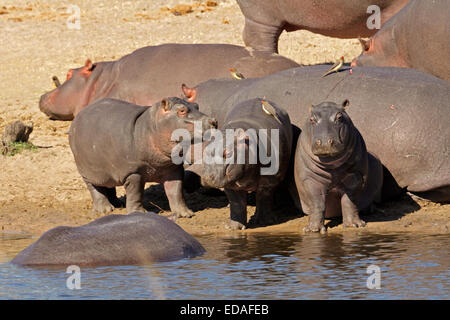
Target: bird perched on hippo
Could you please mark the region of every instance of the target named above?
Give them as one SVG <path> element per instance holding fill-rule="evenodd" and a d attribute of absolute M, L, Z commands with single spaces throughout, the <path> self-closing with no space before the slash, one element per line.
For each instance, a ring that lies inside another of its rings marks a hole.
<path fill-rule="evenodd" d="M 239 46 L 224 44 L 165 44 L 157 46 L 150 46 L 139 49 L 115 61 L 98 62 L 94 63 L 88 59 L 82 67 L 69 70 L 66 81 L 61 85 L 54 79 L 57 88 L 41 96 L 39 104 L 40 110 L 52 119 L 61 120 L 71 120 L 87 105 L 103 98 L 113 98 L 139 105 L 152 105 L 165 97 L 178 96 L 180 84 L 185 83 L 192 85 L 214 78 L 232 77 L 229 68 L 237 69 L 247 77 L 261 77 L 282 70 L 300 66 L 296 62 L 276 54 L 261 52 Z"/>

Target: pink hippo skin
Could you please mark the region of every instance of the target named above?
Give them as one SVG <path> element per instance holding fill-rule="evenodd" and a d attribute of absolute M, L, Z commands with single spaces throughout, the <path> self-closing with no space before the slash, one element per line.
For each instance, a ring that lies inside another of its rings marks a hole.
<path fill-rule="evenodd" d="M 363 48 L 363 53 L 352 61 L 352 66 L 387 66 L 413 68 L 426 72 L 450 82 L 450 66 L 448 62 L 450 58 L 450 0 L 436 0 L 430 1 L 414 0 L 388 22 L 368 41 L 360 40 Z"/>
<path fill-rule="evenodd" d="M 180 87 L 183 82 L 191 86 L 215 78 L 232 78 L 229 68 L 235 68 L 247 78 L 262 77 L 283 70 L 300 66 L 293 61 L 279 55 L 265 52 L 259 52 L 244 47 L 225 44 L 164 44 L 166 45 L 144 47 L 133 52 L 116 61 L 93 63 L 88 59 L 83 67 L 69 70 L 66 81 L 59 87 L 41 96 L 39 108 L 52 119 L 59 120 L 70 120 L 87 105 L 102 98 L 113 98 L 144 106 L 151 105 L 165 97 L 180 95 Z"/>
<path fill-rule="evenodd" d="M 378 30 L 367 28 L 367 21 L 371 14 L 366 12 L 369 6 L 376 5 L 381 8 L 381 24 L 384 24 L 411 0 L 292 0 L 237 0 L 240 7 L 245 17 L 245 25 L 243 33 L 243 38 L 246 45 L 255 49 L 272 52 L 278 52 L 278 39 L 283 30 L 289 31 L 306 30 L 328 36 L 342 38 L 370 37 Z"/>

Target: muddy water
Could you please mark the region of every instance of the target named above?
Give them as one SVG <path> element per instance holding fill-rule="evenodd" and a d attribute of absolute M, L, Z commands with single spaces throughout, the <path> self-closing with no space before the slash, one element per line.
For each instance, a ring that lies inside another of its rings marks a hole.
<path fill-rule="evenodd" d="M 207 250 L 206 254 L 198 258 L 143 266 L 124 266 L 81 269 L 81 290 L 69 290 L 65 282 L 70 275 L 63 270 L 48 270 L 18 267 L 9 262 L 18 252 L 35 240 L 24 235 L 0 234 L 0 299 L 222 299 L 442 299 L 450 299 L 450 235 L 376 234 L 346 232 L 342 234 L 323 235 L 271 234 L 242 234 L 225 237 L 209 236 L 196 236 Z M 366 273 L 370 264 L 379 267 L 380 288 L 369 289 L 366 284 L 369 276 L 373 287 L 378 273 Z"/>

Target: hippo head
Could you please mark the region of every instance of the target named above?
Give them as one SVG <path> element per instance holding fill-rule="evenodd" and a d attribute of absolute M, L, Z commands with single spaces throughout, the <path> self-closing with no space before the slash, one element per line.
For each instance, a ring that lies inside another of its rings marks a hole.
<path fill-rule="evenodd" d="M 81 109 L 89 104 L 94 90 L 94 85 L 101 68 L 100 64 L 94 64 L 88 59 L 83 67 L 68 70 L 66 81 L 61 86 L 56 77 L 53 78 L 56 88 L 53 90 L 42 95 L 40 99 L 39 106 L 40 110 L 54 120 L 73 120 L 74 117 Z"/>
<path fill-rule="evenodd" d="M 217 128 L 217 124 L 216 120 L 207 116 L 199 111 L 198 104 L 189 102 L 185 100 L 175 97 L 172 97 L 164 99 L 152 107 L 153 117 L 152 116 L 153 145 L 157 147 L 161 152 L 167 155 L 171 155 L 174 148 L 182 141 L 190 146 L 194 141 L 194 137 L 202 138 L 203 134 L 212 128 Z"/>
<path fill-rule="evenodd" d="M 217 139 L 216 134 L 211 143 L 207 144 L 204 151 L 204 155 L 202 170 L 197 172 L 201 177 L 202 185 L 209 187 L 220 188 L 226 187 L 233 189 L 244 189 L 250 191 L 255 185 L 255 178 L 260 173 L 257 164 L 252 164 L 249 160 L 252 152 L 249 146 L 249 137 L 248 133 L 242 129 L 231 130 L 227 134 L 225 129 L 221 131 L 215 131 L 221 138 Z"/>
<path fill-rule="evenodd" d="M 360 43 L 362 47 L 362 52 L 359 56 L 352 60 L 351 67 L 364 66 L 388 66 L 407 67 L 407 65 L 401 57 L 402 57 L 395 44 L 395 39 L 391 39 L 390 41 L 382 41 L 383 35 L 378 35 L 378 33 L 368 40 L 364 40 L 359 38 Z"/>
<path fill-rule="evenodd" d="M 320 158 L 329 158 L 337 156 L 345 151 L 349 142 L 349 138 L 351 134 L 351 127 L 353 127 L 353 123 L 344 109 L 349 105 L 349 101 L 345 100 L 340 106 L 332 102 L 324 102 L 316 106 L 311 106 L 310 111 L 310 118 L 305 128 L 309 133 L 311 149 L 312 154 Z"/>

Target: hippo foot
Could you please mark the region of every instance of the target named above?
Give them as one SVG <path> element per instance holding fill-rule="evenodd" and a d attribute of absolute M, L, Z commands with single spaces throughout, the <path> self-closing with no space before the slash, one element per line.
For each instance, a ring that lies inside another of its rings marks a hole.
<path fill-rule="evenodd" d="M 309 225 L 304 227 L 303 230 L 304 233 L 316 232 L 320 232 L 321 234 L 325 234 L 326 232 L 327 231 L 325 226 L 324 226 L 322 222 L 321 224 L 309 224 Z"/>
<path fill-rule="evenodd" d="M 127 213 L 139 212 L 146 213 L 150 211 L 148 211 L 142 206 L 136 206 L 138 207 L 133 207 L 127 208 Z"/>
<path fill-rule="evenodd" d="M 112 212 L 115 208 L 109 201 L 105 199 L 101 199 L 93 202 L 92 211 L 94 213 L 98 213 L 102 214 L 110 212 Z"/>
<path fill-rule="evenodd" d="M 241 223 L 236 221 L 230 220 L 225 226 L 226 229 L 231 230 L 245 230 L 246 228 L 246 226 L 245 225 Z"/>
<path fill-rule="evenodd" d="M 194 212 L 187 208 L 182 210 L 177 210 L 174 214 L 176 218 L 190 218 L 194 216 L 195 216 Z"/>
<path fill-rule="evenodd" d="M 353 218 L 352 220 L 348 221 L 344 221 L 344 227 L 354 227 L 356 228 L 365 227 L 366 224 L 365 221 L 362 220 L 358 218 Z"/>
<path fill-rule="evenodd" d="M 250 218 L 248 225 L 252 227 L 265 226 L 272 225 L 277 223 L 276 219 L 273 217 L 259 216 L 256 214 Z"/>

